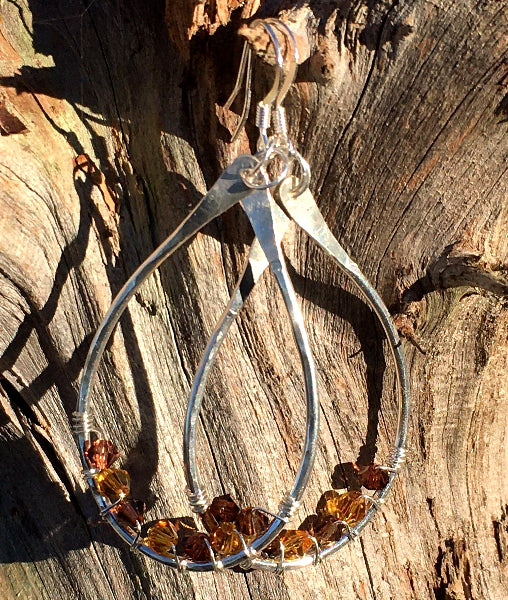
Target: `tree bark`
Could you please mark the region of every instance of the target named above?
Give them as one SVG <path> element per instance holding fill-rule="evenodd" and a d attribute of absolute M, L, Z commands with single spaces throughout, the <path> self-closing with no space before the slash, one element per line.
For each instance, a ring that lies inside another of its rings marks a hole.
<path fill-rule="evenodd" d="M 508 423 L 506 373 L 508 362 L 507 120 L 507 2 L 498 0 L 410 1 L 323 0 L 307 3 L 265 1 L 256 16 L 283 16 L 307 46 L 287 107 L 291 136 L 312 167 L 312 190 L 331 228 L 381 294 L 403 335 L 414 392 L 407 465 L 385 508 L 361 537 L 317 568 L 278 576 L 264 573 L 177 573 L 129 551 L 100 520 L 85 481 L 69 423 L 89 342 L 115 294 L 139 263 L 172 231 L 235 155 L 254 150 L 256 135 L 251 124 L 235 144 L 228 141 L 239 114 L 222 109 L 234 83 L 242 41 L 234 32 L 258 7 L 256 2 L 202 2 L 189 17 L 181 1 L 108 2 L 0 0 L 0 438 L 1 510 L 0 579 L 2 598 L 106 600 L 117 598 L 442 600 L 501 599 L 508 596 Z M 182 463 L 183 420 L 191 381 L 207 339 L 241 271 L 252 235 L 243 212 L 235 207 L 169 260 L 138 292 L 107 350 L 92 399 L 97 424 L 122 450 L 122 463 L 131 474 L 134 496 L 148 501 L 148 519 L 189 514 Z M 266 275 L 247 303 L 224 346 L 208 386 L 199 439 L 199 464 L 210 495 L 229 492 L 243 505 L 261 505 L 275 511 L 295 474 L 303 441 L 305 410 L 298 356 L 274 280 Z M 392 369 L 381 333 L 368 309 L 336 268 L 299 230 L 291 229 L 284 246 L 308 326 L 317 365 L 322 413 L 319 448 L 314 474 L 295 524 L 313 511 L 321 493 L 336 484 L 344 464 L 358 459 L 387 462 L 396 419 Z M 254 96 L 260 99 L 271 79 L 270 67 L 257 62 Z"/>

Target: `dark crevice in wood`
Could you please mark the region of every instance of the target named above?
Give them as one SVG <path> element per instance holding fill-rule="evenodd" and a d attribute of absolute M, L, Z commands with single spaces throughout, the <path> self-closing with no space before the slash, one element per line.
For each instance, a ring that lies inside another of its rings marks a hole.
<path fill-rule="evenodd" d="M 245 583 L 246 589 L 248 596 L 249 600 L 253 600 L 253 596 L 249 581 L 248 573 L 247 572 L 243 572 L 243 578 Z"/>
<path fill-rule="evenodd" d="M 82 514 L 84 520 L 86 521 L 86 516 L 81 512 L 81 508 L 75 494 L 74 487 L 68 476 L 49 439 L 37 417 L 33 410 L 23 397 L 7 379 L 0 379 L 0 385 L 17 415 L 20 421 L 29 431 L 39 446 L 58 477 L 59 481 L 72 501 L 78 513 Z"/>
<path fill-rule="evenodd" d="M 328 167 L 321 181 L 319 189 L 318 196 L 322 193 L 324 187 L 332 172 L 335 167 L 335 162 L 340 148 L 346 135 L 354 122 L 359 111 L 370 84 L 378 59 L 383 37 L 383 32 L 390 14 L 398 4 L 399 0 L 396 0 L 390 7 L 382 20 L 375 51 L 371 59 L 370 67 L 357 102 L 348 120 L 343 129 L 335 146 L 330 155 L 328 162 Z"/>
<path fill-rule="evenodd" d="M 436 576 L 436 582 L 434 586 L 434 594 L 435 600 L 450 600 L 447 596 L 446 589 L 447 587 L 442 575 L 442 570 L 444 557 L 444 553 L 441 547 L 438 550 L 438 555 L 434 567 L 435 572 Z"/>
<path fill-rule="evenodd" d="M 461 250 L 459 244 L 452 244 L 446 248 L 440 257 L 427 267 L 425 275 L 412 284 L 409 288 L 404 291 L 401 297 L 400 304 L 391 307 L 391 312 L 404 312 L 411 303 L 423 300 L 426 295 L 435 291 L 461 287 L 479 288 L 500 297 L 508 296 L 508 283 L 504 275 L 504 270 L 494 271 L 486 270 L 481 264 L 482 255 Z"/>
<path fill-rule="evenodd" d="M 440 529 L 439 524 L 436 517 L 434 508 L 435 502 L 434 498 L 427 497 L 426 500 L 431 517 L 434 522 L 436 529 L 437 532 L 440 533 Z"/>
<path fill-rule="evenodd" d="M 12 406 L 19 411 L 30 428 L 35 426 L 42 427 L 42 425 L 31 406 L 27 403 L 23 397 L 6 378 L 0 378 L 0 388 L 2 389 Z"/>
<path fill-rule="evenodd" d="M 501 542 L 501 524 L 499 521 L 493 520 L 493 527 L 494 537 L 496 545 L 496 549 L 498 557 L 499 562 L 502 563 L 504 559 L 503 550 Z"/>
<path fill-rule="evenodd" d="M 360 538 L 359 540 L 363 559 L 367 573 L 368 577 L 370 590 L 373 600 L 376 600 L 377 596 L 375 591 L 375 587 L 367 555 L 365 551 L 365 547 L 363 539 Z"/>
<path fill-rule="evenodd" d="M 493 520 L 493 531 L 499 563 L 504 564 L 508 555 L 508 505 L 505 505 L 502 509 L 500 518 L 496 520 Z"/>

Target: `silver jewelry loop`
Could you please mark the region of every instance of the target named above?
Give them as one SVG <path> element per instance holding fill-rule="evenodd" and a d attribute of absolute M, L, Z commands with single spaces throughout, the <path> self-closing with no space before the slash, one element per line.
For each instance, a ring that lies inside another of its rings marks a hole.
<path fill-rule="evenodd" d="M 245 96 L 239 123 L 237 125 L 231 137 L 231 144 L 235 141 L 247 121 L 248 115 L 250 109 L 252 93 L 251 85 L 252 69 L 252 51 L 247 40 L 244 44 L 237 77 L 234 88 L 224 106 L 224 110 L 229 110 L 241 88 L 242 81 L 245 77 Z"/>
<path fill-rule="evenodd" d="M 251 169 L 259 164 L 259 159 L 248 155 L 238 157 L 224 172 L 207 194 L 175 231 L 140 265 L 124 285 L 116 297 L 93 338 L 84 367 L 76 410 L 79 426 L 76 434 L 82 462 L 93 495 L 100 509 L 106 512 L 105 517 L 118 535 L 131 545 L 136 537 L 120 525 L 108 509 L 110 503 L 99 492 L 90 473 L 85 454 L 85 447 L 90 441 L 91 430 L 88 426 L 90 397 L 98 367 L 110 336 L 129 302 L 141 284 L 177 249 L 190 239 L 209 222 L 240 201 L 262 246 L 261 255 L 269 260 L 284 298 L 300 352 L 304 374 L 308 414 L 306 435 L 300 467 L 293 486 L 292 495 L 298 500 L 308 483 L 316 449 L 319 408 L 314 367 L 302 316 L 287 271 L 280 246 L 282 225 L 288 221 L 267 190 L 252 190 L 245 185 L 240 176 L 241 171 Z M 229 556 L 220 561 L 197 562 L 186 561 L 186 569 L 194 571 L 208 571 L 224 567 L 233 567 L 245 561 L 247 554 L 242 550 L 233 556 Z M 278 534 L 284 524 L 283 519 L 276 517 L 266 532 L 253 542 L 249 555 L 269 544 Z M 139 545 L 139 551 L 153 559 L 176 568 L 180 565 L 175 558 L 161 555 L 144 545 Z M 190 497 L 195 499 L 195 508 L 203 509 L 204 497 L 195 477 L 189 481 Z"/>
<path fill-rule="evenodd" d="M 295 38 L 293 33 L 289 27 L 282 21 L 274 18 L 266 19 L 265 26 L 268 23 L 273 25 L 286 36 L 289 41 L 289 45 L 293 51 L 292 59 L 289 63 L 288 75 L 285 77 L 275 100 L 275 104 L 276 108 L 280 107 L 295 79 L 298 65 L 299 55 Z"/>
<path fill-rule="evenodd" d="M 259 161 L 257 165 L 251 169 L 242 170 L 240 173 L 242 180 L 247 187 L 257 190 L 264 190 L 276 187 L 287 177 L 289 170 L 290 160 L 285 150 L 276 146 L 269 146 L 255 156 Z M 277 177 L 273 179 L 269 179 L 265 169 L 275 155 L 282 159 L 283 163 L 282 169 Z M 253 178 L 257 174 L 261 175 L 262 179 L 264 179 L 264 183 L 254 183 Z"/>
<path fill-rule="evenodd" d="M 271 88 L 265 97 L 258 104 L 256 112 L 256 125 L 260 132 L 262 147 L 268 146 L 268 132 L 272 107 L 274 105 L 277 112 L 288 91 L 294 80 L 297 68 L 298 52 L 294 36 L 288 26 L 276 19 L 258 20 L 253 21 L 252 26 L 261 25 L 267 32 L 274 49 L 276 61 L 276 67 L 274 81 Z M 247 121 L 252 95 L 251 83 L 252 73 L 252 51 L 247 40 L 244 44 L 235 86 L 224 106 L 226 110 L 230 108 L 241 88 L 242 82 L 245 78 L 245 97 L 240 120 L 231 137 L 231 142 L 235 141 Z M 293 50 L 293 59 L 290 63 L 288 75 L 284 78 L 284 59 L 277 36 L 272 25 L 287 37 Z"/>
<path fill-rule="evenodd" d="M 256 281 L 268 265 L 275 276 L 291 319 L 294 336 L 300 356 L 304 376 L 307 407 L 307 418 L 305 442 L 300 467 L 291 491 L 282 502 L 279 512 L 263 534 L 251 542 L 250 553 L 258 552 L 268 545 L 278 534 L 296 507 L 308 482 L 313 464 L 316 447 L 318 430 L 319 408 L 314 365 L 307 334 L 303 324 L 303 318 L 286 267 L 281 247 L 281 241 L 289 221 L 285 214 L 275 203 L 268 190 L 256 190 L 242 201 L 242 205 L 251 222 L 256 238 L 251 251 L 246 269 L 249 275 L 249 281 Z M 243 305 L 242 292 L 237 286 L 218 326 L 212 335 L 205 354 L 200 363 L 193 384 L 189 400 L 184 431 L 184 460 L 188 487 L 195 494 L 202 489 L 197 468 L 196 453 L 196 434 L 197 422 L 204 394 L 206 377 L 230 325 L 238 313 L 235 307 Z M 239 555 L 243 561 L 246 555 L 241 552 L 233 556 L 224 557 L 223 561 L 225 568 L 237 564 Z"/>
<path fill-rule="evenodd" d="M 344 526 L 346 533 L 334 545 L 320 550 L 319 561 L 337 551 L 349 541 L 354 539 L 372 518 L 382 504 L 393 483 L 397 471 L 404 458 L 404 448 L 407 432 L 410 402 L 409 383 L 404 354 L 399 337 L 388 310 L 379 296 L 333 235 L 323 218 L 311 193 L 307 188 L 300 196 L 295 193 L 297 180 L 291 177 L 283 181 L 279 189 L 280 201 L 286 212 L 322 249 L 336 261 L 341 269 L 356 285 L 360 292 L 383 326 L 394 362 L 396 373 L 398 400 L 398 423 L 394 449 L 390 464 L 386 469 L 390 474 L 389 481 L 376 499 L 365 495 L 371 504 L 362 520 L 353 527 L 344 521 L 338 521 Z M 252 246 L 248 266 L 241 276 L 233 293 L 230 302 L 205 351 L 194 380 L 189 403 L 189 411 L 194 402 L 193 422 L 196 422 L 207 376 L 220 346 L 240 309 L 268 265 L 267 260 L 263 262 L 255 240 Z M 309 555 L 300 559 L 283 562 L 260 558 L 252 559 L 252 568 L 279 572 L 286 570 L 295 570 L 312 564 L 319 559 Z M 190 431 L 185 428 L 186 445 L 190 443 L 190 455 L 194 453 L 195 438 L 187 439 Z M 286 519 L 292 511 L 283 510 L 278 515 Z"/>
<path fill-rule="evenodd" d="M 293 148 L 291 150 L 291 158 L 296 161 L 300 169 L 300 173 L 298 176 L 294 176 L 297 182 L 295 186 L 291 189 L 291 193 L 294 197 L 298 197 L 302 194 L 309 188 L 311 176 L 311 173 L 309 164 L 298 151 Z"/>

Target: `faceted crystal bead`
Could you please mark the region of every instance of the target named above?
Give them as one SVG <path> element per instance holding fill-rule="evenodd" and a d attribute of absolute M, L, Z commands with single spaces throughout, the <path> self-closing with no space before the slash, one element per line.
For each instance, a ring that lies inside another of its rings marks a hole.
<path fill-rule="evenodd" d="M 324 493 L 320 499 L 317 508 L 317 512 L 322 518 L 329 514 L 336 519 L 344 521 L 352 526 L 361 520 L 365 515 L 367 511 L 367 500 L 362 496 L 361 492 L 355 490 L 340 494 L 333 489 Z"/>
<path fill-rule="evenodd" d="M 219 525 L 219 524 L 215 517 L 210 513 L 210 506 L 200 515 L 204 527 L 208 533 L 212 533 Z"/>
<path fill-rule="evenodd" d="M 315 537 L 320 547 L 325 548 L 333 544 L 341 538 L 344 532 L 344 525 L 339 523 L 337 519 L 330 515 L 321 516 L 321 515 L 314 514 L 307 517 L 298 529 L 307 531 L 311 535 Z"/>
<path fill-rule="evenodd" d="M 242 509 L 238 515 L 236 521 L 237 530 L 242 534 L 247 544 L 249 544 L 266 531 L 269 525 L 270 520 L 267 514 L 259 510 L 248 507 L 249 508 Z"/>
<path fill-rule="evenodd" d="M 101 495 L 105 496 L 111 502 L 115 502 L 126 497 L 130 491 L 130 478 L 127 471 L 119 469 L 104 469 L 94 476 L 94 478 L 97 489 Z"/>
<path fill-rule="evenodd" d="M 390 474 L 387 470 L 380 468 L 380 465 L 375 464 L 371 464 L 364 466 L 354 463 L 354 467 L 361 485 L 370 490 L 381 490 L 386 486 L 389 480 Z"/>
<path fill-rule="evenodd" d="M 131 501 L 122 501 L 111 508 L 110 511 L 116 518 L 119 523 L 126 526 L 137 529 L 144 521 L 145 502 L 132 499 Z"/>
<path fill-rule="evenodd" d="M 119 455 L 118 451 L 114 444 L 108 440 L 96 439 L 90 445 L 90 442 L 86 442 L 84 450 L 84 454 L 88 464 L 91 469 L 106 470 L 118 459 Z"/>
<path fill-rule="evenodd" d="M 330 490 L 323 493 L 317 505 L 316 512 L 321 516 L 331 515 L 336 516 L 338 503 L 341 494 L 334 490 Z"/>
<path fill-rule="evenodd" d="M 221 523 L 210 536 L 210 544 L 215 553 L 221 556 L 227 556 L 235 554 L 243 548 L 240 537 L 235 528 L 235 523 Z"/>
<path fill-rule="evenodd" d="M 178 542 L 178 522 L 175 520 L 159 520 L 156 524 L 149 528 L 146 536 L 143 541 L 143 544 L 149 547 L 155 552 L 164 556 L 174 557 L 175 553 L 175 549 Z"/>
<path fill-rule="evenodd" d="M 181 544 L 182 542 L 187 536 L 192 535 L 198 531 L 195 523 L 193 518 L 189 517 L 183 517 L 179 519 L 172 519 L 172 521 L 176 523 L 177 530 L 179 543 Z"/>
<path fill-rule="evenodd" d="M 314 545 L 314 543 L 307 531 L 299 530 L 284 530 L 276 539 L 276 544 L 273 543 L 265 550 L 271 558 L 277 558 L 280 554 L 280 544 L 284 544 L 284 556 L 285 560 L 294 560 L 303 557 Z"/>
<path fill-rule="evenodd" d="M 240 511 L 241 510 L 229 494 L 215 497 L 207 510 L 215 519 L 218 522 L 234 522 Z"/>
<path fill-rule="evenodd" d="M 181 545 L 184 555 L 197 562 L 207 562 L 211 560 L 211 554 L 207 542 L 210 543 L 207 534 L 200 532 L 196 532 L 187 536 L 182 540 Z"/>

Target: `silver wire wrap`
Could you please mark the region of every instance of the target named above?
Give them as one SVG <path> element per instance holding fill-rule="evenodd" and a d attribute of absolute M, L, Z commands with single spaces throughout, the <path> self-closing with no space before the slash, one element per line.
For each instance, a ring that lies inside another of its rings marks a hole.
<path fill-rule="evenodd" d="M 209 501 L 204 490 L 200 489 L 193 493 L 191 490 L 187 489 L 187 493 L 190 504 L 193 512 L 198 514 L 202 514 L 206 509 L 209 505 Z"/>
<path fill-rule="evenodd" d="M 300 506 L 300 502 L 290 494 L 288 494 L 280 506 L 278 516 L 286 522 L 290 521 L 293 518 L 294 514 L 299 507 Z"/>
<path fill-rule="evenodd" d="M 90 433 L 95 431 L 92 417 L 86 412 L 73 411 L 72 416 L 72 428 L 75 435 L 81 435 L 89 437 Z"/>
<path fill-rule="evenodd" d="M 256 108 L 256 118 L 255 123 L 257 128 L 267 130 L 270 128 L 271 120 L 271 105 L 260 102 Z"/>
<path fill-rule="evenodd" d="M 287 125 L 285 107 L 279 106 L 274 109 L 272 117 L 273 121 L 273 128 L 276 133 L 282 136 L 284 140 L 288 140 L 288 132 Z"/>

